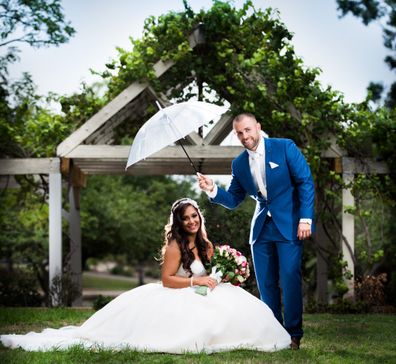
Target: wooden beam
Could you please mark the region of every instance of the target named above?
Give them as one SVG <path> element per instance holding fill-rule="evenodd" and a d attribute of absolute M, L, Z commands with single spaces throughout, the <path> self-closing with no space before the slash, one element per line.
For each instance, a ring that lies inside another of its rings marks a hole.
<path fill-rule="evenodd" d="M 60 168 L 62 176 L 67 176 L 69 174 L 71 165 L 71 160 L 68 158 L 61 158 Z"/>
<path fill-rule="evenodd" d="M 203 139 L 198 133 L 194 131 L 186 136 L 185 139 L 182 140 L 184 146 L 185 145 L 202 145 L 203 143 Z"/>
<path fill-rule="evenodd" d="M 389 168 L 386 162 L 378 162 L 371 158 L 365 158 L 359 159 L 347 157 L 342 157 L 342 167 L 343 173 L 360 174 L 389 174 Z"/>
<path fill-rule="evenodd" d="M 149 86 L 139 95 L 112 117 L 105 122 L 107 123 L 104 124 L 88 137 L 86 139 L 83 144 L 111 144 L 110 142 L 113 138 L 114 134 L 114 130 L 122 123 L 127 119 L 130 120 L 134 120 L 145 114 L 146 109 L 150 102 L 153 102 L 153 97 L 149 90 Z"/>
<path fill-rule="evenodd" d="M 232 130 L 232 124 L 233 116 L 228 112 L 223 115 L 222 116 L 219 121 L 215 124 L 208 134 L 204 139 L 204 144 L 209 145 L 219 145 L 229 134 Z"/>
<path fill-rule="evenodd" d="M 128 104 L 145 90 L 149 85 L 148 83 L 134 82 L 124 90 L 98 112 L 94 115 L 79 128 L 61 143 L 57 146 L 57 156 L 65 156 L 88 138 L 111 118 L 121 111 Z M 188 39 L 191 49 L 205 42 L 202 24 L 198 24 L 193 30 Z M 174 62 L 170 60 L 164 62 L 160 60 L 153 65 L 153 67 L 156 77 L 158 78 L 166 72 L 169 68 L 173 66 Z"/>
<path fill-rule="evenodd" d="M 80 144 L 84 142 L 88 137 L 115 115 L 124 107 L 142 92 L 143 92 L 148 85 L 147 83 L 134 82 L 94 115 L 72 134 L 57 146 L 57 156 L 65 156 Z M 164 62 L 160 60 L 153 66 L 156 77 L 159 77 L 169 69 L 174 63 L 173 61 Z"/>
<path fill-rule="evenodd" d="M 69 219 L 69 242 L 70 246 L 69 255 L 69 271 L 72 280 L 78 293 L 72 304 L 74 306 L 82 306 L 82 259 L 81 236 L 81 228 L 80 205 L 80 196 L 81 188 L 70 186 L 69 193 L 69 204 L 70 208 Z"/>
<path fill-rule="evenodd" d="M 129 154 L 130 146 L 96 145 L 80 145 L 67 155 L 68 158 L 79 159 L 106 160 L 121 160 L 126 162 Z M 186 150 L 192 159 L 222 159 L 233 158 L 243 151 L 243 147 L 235 146 L 201 145 L 195 146 L 185 146 Z M 165 161 L 169 160 L 171 162 L 175 159 L 186 159 L 185 154 L 180 146 L 169 146 L 146 158 L 146 161 Z"/>
<path fill-rule="evenodd" d="M 150 85 L 147 83 L 134 82 L 94 115 L 72 134 L 57 146 L 56 155 L 63 157 L 69 153 L 80 144 L 87 140 L 90 136 L 110 119 L 116 115 L 126 106 L 146 89 Z M 199 23 L 192 31 L 188 39 L 191 48 L 194 48 L 206 42 L 203 31 L 203 24 Z M 164 62 L 160 60 L 153 66 L 155 75 L 158 78 L 164 74 L 169 68 L 173 66 L 174 62 L 170 60 Z M 116 121 L 117 125 L 120 121 Z"/>
<path fill-rule="evenodd" d="M 144 176 L 163 175 L 195 175 L 195 172 L 189 164 L 187 160 L 182 162 L 165 164 L 163 163 L 141 165 L 127 171 L 125 171 L 125 164 L 106 164 L 93 166 L 89 164 L 88 165 L 78 164 L 85 175 L 140 175 Z M 229 175 L 231 172 L 231 161 L 228 162 L 223 160 L 224 161 L 210 162 L 203 162 L 201 170 L 202 173 L 207 174 Z"/>
<path fill-rule="evenodd" d="M 334 161 L 334 171 L 337 173 L 342 173 L 343 168 L 342 167 L 342 159 L 341 157 L 337 157 L 333 159 Z"/>
<path fill-rule="evenodd" d="M 198 23 L 194 28 L 188 39 L 191 47 L 192 48 L 196 47 L 198 45 L 204 44 L 206 41 L 203 30 L 204 26 L 204 24 L 202 23 Z"/>
<path fill-rule="evenodd" d="M 328 139 L 330 142 L 328 149 L 321 152 L 321 156 L 327 158 L 337 158 L 342 157 L 347 155 L 346 151 L 341 148 L 337 145 L 336 138 L 334 135 L 330 135 L 326 138 L 324 139 Z"/>
<path fill-rule="evenodd" d="M 316 230 L 313 237 L 317 245 L 316 249 L 316 257 L 317 261 L 316 268 L 316 297 L 319 303 L 328 304 L 328 275 L 329 271 L 328 260 L 328 252 L 331 248 L 331 243 L 324 229 L 322 220 L 320 216 L 316 223 Z"/>
<path fill-rule="evenodd" d="M 13 175 L 36 174 L 43 174 L 56 173 L 60 172 L 60 158 L 10 158 L 8 159 L 0 159 L 0 175 Z"/>
<path fill-rule="evenodd" d="M 151 95 L 154 101 L 156 101 L 160 104 L 162 108 L 172 105 L 172 103 L 164 94 L 158 95 L 155 91 L 150 85 L 147 90 Z"/>
<path fill-rule="evenodd" d="M 82 172 L 80 168 L 73 163 L 73 165 L 71 171 L 71 183 L 72 187 L 80 188 L 82 187 L 86 187 L 86 177 L 84 173 Z"/>

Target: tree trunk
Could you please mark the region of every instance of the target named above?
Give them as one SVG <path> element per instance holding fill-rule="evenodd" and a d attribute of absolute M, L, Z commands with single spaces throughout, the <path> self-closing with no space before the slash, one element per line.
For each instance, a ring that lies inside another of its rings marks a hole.
<path fill-rule="evenodd" d="M 145 277 L 144 266 L 142 265 L 138 265 L 136 269 L 136 270 L 138 274 L 138 284 L 139 286 L 144 285 L 144 275 Z"/>

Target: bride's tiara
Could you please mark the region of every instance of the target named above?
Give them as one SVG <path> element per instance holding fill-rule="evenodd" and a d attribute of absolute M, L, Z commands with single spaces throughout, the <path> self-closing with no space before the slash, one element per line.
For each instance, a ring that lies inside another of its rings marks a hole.
<path fill-rule="evenodd" d="M 181 206 L 185 204 L 189 204 L 196 208 L 198 211 L 199 209 L 199 207 L 196 201 L 189 198 L 183 198 L 174 202 L 171 209 L 171 212 L 174 213 L 176 209 L 180 206 Z"/>

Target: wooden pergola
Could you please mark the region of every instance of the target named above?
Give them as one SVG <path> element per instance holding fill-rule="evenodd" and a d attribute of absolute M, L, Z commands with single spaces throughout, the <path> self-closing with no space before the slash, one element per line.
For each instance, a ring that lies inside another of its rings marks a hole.
<path fill-rule="evenodd" d="M 0 159 L 0 176 L 24 174 L 48 174 L 49 181 L 49 282 L 62 273 L 62 217 L 68 220 L 70 241 L 70 271 L 81 292 L 81 279 L 82 275 L 81 256 L 80 192 L 86 183 L 86 175 L 174 175 L 191 175 L 192 171 L 181 148 L 177 146 L 169 146 L 124 171 L 130 146 L 112 145 L 115 128 L 122 123 L 134 121 L 137 115 L 142 115 L 149 105 L 157 101 L 166 106 L 168 102 L 163 95 L 156 95 L 148 83 L 134 82 L 129 86 L 67 138 L 57 148 L 56 158 L 15 159 Z M 204 138 L 197 132 L 189 134 L 184 143 L 191 158 L 204 174 L 230 175 L 231 161 L 242 151 L 242 147 L 220 145 L 232 130 L 232 115 L 225 113 Z M 344 181 L 351 181 L 356 173 L 388 173 L 386 164 L 372 162 L 363 165 L 348 157 L 333 143 L 332 147 L 323 153 L 323 157 L 336 159 L 336 171 L 343 174 Z M 342 242 L 344 256 L 348 263 L 348 268 L 354 272 L 354 217 L 343 211 L 342 232 L 344 238 Z M 165 74 L 174 64 L 170 61 L 165 62 L 159 61 L 154 66 L 155 74 L 158 78 Z M 66 211 L 62 209 L 62 175 L 67 182 L 70 211 Z M 355 200 L 349 190 L 343 190 L 343 206 L 352 206 Z M 189 39 L 192 49 L 200 42 L 199 29 L 196 29 Z M 353 294 L 353 281 L 349 281 L 350 294 Z M 73 303 L 80 306 L 81 297 Z"/>

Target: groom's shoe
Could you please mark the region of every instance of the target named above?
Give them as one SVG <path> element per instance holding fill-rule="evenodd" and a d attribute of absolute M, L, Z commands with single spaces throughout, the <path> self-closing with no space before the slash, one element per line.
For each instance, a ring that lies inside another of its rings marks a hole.
<path fill-rule="evenodd" d="M 293 350 L 297 350 L 301 347 L 300 346 L 301 337 L 291 337 L 291 341 L 290 348 Z"/>

